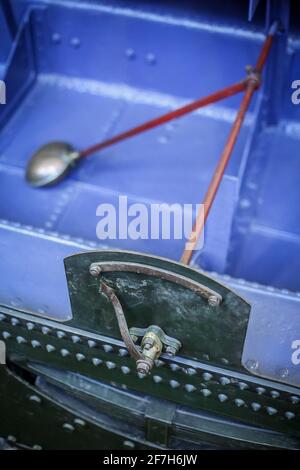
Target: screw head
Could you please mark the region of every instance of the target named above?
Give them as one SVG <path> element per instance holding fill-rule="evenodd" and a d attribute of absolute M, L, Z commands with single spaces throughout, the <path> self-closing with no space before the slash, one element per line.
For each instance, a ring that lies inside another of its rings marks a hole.
<path fill-rule="evenodd" d="M 176 354 L 177 351 L 175 347 L 171 346 L 167 346 L 166 349 L 166 353 L 171 356 L 177 355 Z"/>
<path fill-rule="evenodd" d="M 98 277 L 96 276 L 100 275 L 101 271 L 101 267 L 97 265 L 92 265 L 89 270 L 90 274 L 95 277 Z"/>
<path fill-rule="evenodd" d="M 149 374 L 151 368 L 149 362 L 146 361 L 142 359 L 141 359 L 136 362 L 137 367 L 137 370 L 138 374 L 147 375 Z"/>
<path fill-rule="evenodd" d="M 215 307 L 219 305 L 219 298 L 217 296 L 213 295 L 211 295 L 208 300 L 208 304 L 213 307 Z"/>

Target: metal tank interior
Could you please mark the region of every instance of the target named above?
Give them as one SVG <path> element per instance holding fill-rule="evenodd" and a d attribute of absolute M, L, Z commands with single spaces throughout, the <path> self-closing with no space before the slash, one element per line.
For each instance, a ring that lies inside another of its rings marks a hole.
<path fill-rule="evenodd" d="M 300 158 L 300 98 L 293 98 L 300 83 L 300 5 L 295 1 L 274 0 L 210 1 L 6 0 L 0 3 L 0 78 L 5 85 L 5 103 L 0 103 L 0 338 L 6 349 L 6 365 L 0 365 L 0 447 L 29 449 L 167 449 L 300 448 Z M 118 207 L 119 196 L 127 196 L 127 204 L 201 204 L 240 107 L 244 91 L 121 141 L 75 163 L 91 144 L 108 140 L 125 131 L 245 79 L 247 65 L 255 65 L 270 31 L 274 38 L 262 72 L 249 78 L 259 80 L 205 225 L 204 249 L 194 252 L 190 264 L 179 262 L 186 243 L 183 239 L 97 239 L 98 205 L 103 202 Z M 48 169 L 27 168 L 36 150 L 53 141 L 60 152 L 59 168 L 48 155 Z M 53 186 L 35 187 L 27 182 L 49 183 L 58 182 Z"/>

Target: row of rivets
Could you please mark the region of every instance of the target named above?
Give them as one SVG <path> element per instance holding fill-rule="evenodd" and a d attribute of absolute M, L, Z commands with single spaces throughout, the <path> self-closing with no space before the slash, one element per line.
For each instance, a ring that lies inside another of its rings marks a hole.
<path fill-rule="evenodd" d="M 213 375 L 205 371 L 202 376 L 205 381 L 209 381 L 213 379 Z M 245 382 L 238 382 L 237 384 L 241 391 L 250 388 Z M 226 385 L 230 383 L 230 379 L 226 377 L 222 377 L 218 380 L 222 385 Z M 182 369 L 189 375 L 194 375 L 198 372 L 193 368 L 186 369 Z M 300 400 L 298 396 L 292 396 L 288 399 L 294 404 L 298 404 Z M 272 398 L 277 398 L 281 395 L 277 390 L 271 390 L 270 394 Z M 266 407 L 268 414 L 273 415 L 277 413 L 276 409 L 272 407 Z M 24 344 L 27 342 L 25 338 L 21 336 L 17 336 L 16 339 L 19 344 Z M 113 346 L 105 344 L 103 348 L 105 352 L 113 352 Z M 175 364 L 170 364 L 170 370 L 177 371 L 183 368 Z M 257 387 L 256 392 L 260 395 L 266 393 L 266 389 L 263 387 Z M 32 339 L 31 344 L 33 348 L 41 347 L 40 342 Z M 97 358 L 92 358 L 92 363 L 96 366 L 101 364 L 103 361 Z M 174 380 L 169 381 L 171 388 L 177 388 L 180 384 Z M 254 402 L 251 406 L 254 411 L 258 411 L 262 406 Z M 106 365 L 108 369 L 114 369 L 116 366 L 113 362 L 107 361 Z M 125 349 L 121 348 L 119 351 L 119 356 L 125 356 L 129 352 Z M 10 338 L 12 334 L 3 330 L 2 335 L 4 339 Z M 61 354 L 64 358 L 71 353 L 66 349 L 61 349 Z M 85 360 L 85 355 L 78 353 L 75 358 L 79 361 Z M 28 330 L 32 330 L 36 326 L 31 322 L 27 322 L 26 326 Z M 74 335 L 70 337 L 74 343 L 79 342 L 81 337 Z M 188 384 L 184 387 L 190 392 L 197 389 L 192 385 Z M 46 349 L 49 352 L 55 351 L 55 347 L 47 343 Z M 48 335 L 51 330 L 47 327 L 43 326 L 42 329 L 43 334 Z M 67 335 L 62 331 L 57 331 L 57 338 L 63 338 Z M 122 365 L 121 369 L 124 374 L 128 374 L 131 370 Z M 14 325 L 20 324 L 18 318 L 12 318 L 10 322 Z M 93 340 L 88 340 L 88 344 L 91 348 L 96 346 L 96 342 Z M 227 397 L 223 394 L 219 394 L 218 397 L 220 401 L 226 401 Z M 166 363 L 158 359 L 155 366 L 160 367 Z M 288 419 L 292 419 L 294 415 L 292 412 L 286 412 L 286 416 Z M 157 384 L 163 380 L 157 375 L 153 379 Z M 242 400 L 236 399 L 235 403 L 239 406 L 242 406 Z M 7 317 L 1 313 L 0 319 L 1 321 Z M 209 389 L 203 389 L 203 391 Z"/>
<path fill-rule="evenodd" d="M 266 412 L 271 416 L 277 414 L 279 411 L 272 407 L 266 407 Z M 200 390 L 200 391 L 204 397 L 208 397 L 212 395 L 212 393 L 209 389 L 205 388 Z M 253 411 L 258 411 L 263 407 L 258 403 L 254 402 L 250 405 Z M 218 394 L 218 399 L 222 404 L 228 400 L 228 396 L 224 394 Z M 239 398 L 234 400 L 235 405 L 239 407 L 246 405 L 245 401 Z M 175 380 L 170 380 L 169 385 L 174 389 L 180 387 L 180 383 Z M 195 391 L 197 389 L 193 385 L 189 384 L 184 385 L 186 391 L 191 392 Z M 289 411 L 288 411 L 283 414 L 287 419 L 291 419 L 295 418 L 295 414 Z M 155 383 L 160 383 L 164 379 L 157 375 L 153 375 L 153 379 Z"/>

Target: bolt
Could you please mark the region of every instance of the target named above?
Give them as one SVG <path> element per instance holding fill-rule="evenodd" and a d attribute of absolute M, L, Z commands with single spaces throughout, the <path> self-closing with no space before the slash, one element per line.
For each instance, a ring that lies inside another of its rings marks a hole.
<path fill-rule="evenodd" d="M 214 307 L 218 306 L 220 302 L 218 297 L 214 295 L 211 295 L 208 300 L 208 304 L 213 307 Z"/>
<path fill-rule="evenodd" d="M 148 361 L 141 359 L 140 359 L 136 362 L 137 368 L 137 370 L 138 374 L 147 375 L 149 374 L 151 367 L 150 363 Z"/>
<path fill-rule="evenodd" d="M 92 276 L 97 277 L 99 274 L 100 276 L 101 271 L 101 267 L 98 265 L 91 265 L 90 269 L 89 271 Z"/>
<path fill-rule="evenodd" d="M 172 356 L 176 355 L 177 349 L 175 347 L 171 346 L 167 346 L 166 349 L 166 353 L 171 356 Z"/>
<path fill-rule="evenodd" d="M 145 350 L 150 350 L 153 346 L 154 348 L 154 343 L 155 345 L 153 338 L 151 338 L 147 337 L 143 340 L 142 345 Z"/>

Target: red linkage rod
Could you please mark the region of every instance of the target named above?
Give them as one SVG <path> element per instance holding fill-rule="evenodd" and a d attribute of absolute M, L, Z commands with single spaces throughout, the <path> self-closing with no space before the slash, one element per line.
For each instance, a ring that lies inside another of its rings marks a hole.
<path fill-rule="evenodd" d="M 101 150 L 126 139 L 153 128 L 192 112 L 197 109 L 234 95 L 246 89 L 247 83 L 246 79 L 214 93 L 186 105 L 163 115 L 159 117 L 146 122 L 138 126 L 92 146 L 80 152 L 80 157 L 85 157 L 97 151 Z"/>
<path fill-rule="evenodd" d="M 205 224 L 226 168 L 231 156 L 247 111 L 254 93 L 259 86 L 260 82 L 260 76 L 269 54 L 272 45 L 273 39 L 278 27 L 278 23 L 274 22 L 264 43 L 255 67 L 249 74 L 245 92 L 238 112 L 225 145 L 224 149 L 214 173 L 205 196 L 196 218 L 190 237 L 186 245 L 180 261 L 184 264 L 189 264 L 194 251 Z"/>

